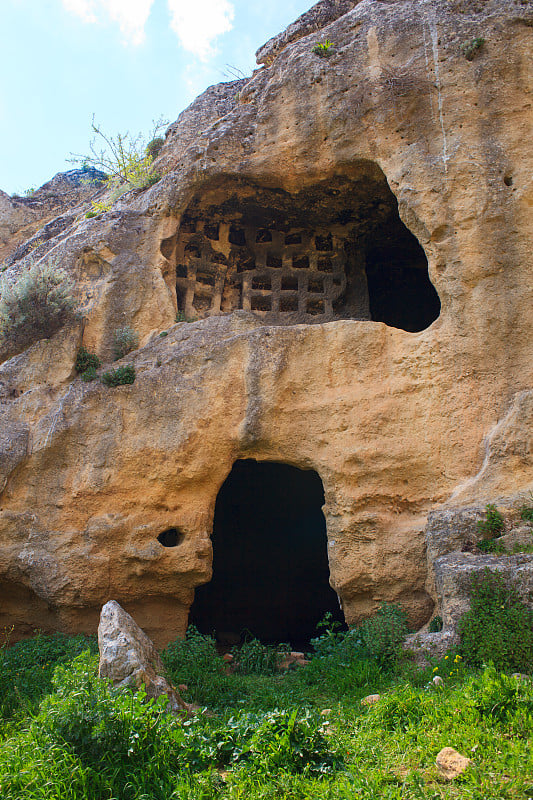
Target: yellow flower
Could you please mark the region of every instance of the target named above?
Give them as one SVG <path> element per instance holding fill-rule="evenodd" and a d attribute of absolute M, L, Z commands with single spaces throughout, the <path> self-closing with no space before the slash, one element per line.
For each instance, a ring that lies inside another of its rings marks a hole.
<path fill-rule="evenodd" d="M 438 667 L 435 667 L 433 670 L 433 672 L 437 672 L 438 671 Z"/>
<path fill-rule="evenodd" d="M 446 661 L 448 659 L 448 655 L 446 655 L 445 658 Z"/>

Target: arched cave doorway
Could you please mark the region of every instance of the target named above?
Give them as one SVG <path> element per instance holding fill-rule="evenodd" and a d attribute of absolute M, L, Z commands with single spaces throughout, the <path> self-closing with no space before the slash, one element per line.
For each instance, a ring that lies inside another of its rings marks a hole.
<path fill-rule="evenodd" d="M 326 525 L 322 509 L 324 492 L 320 476 L 313 470 L 304 471 L 282 463 L 260 462 L 251 459 L 237 461 L 219 492 L 216 504 L 213 533 L 213 576 L 211 582 L 197 589 L 189 620 L 204 633 L 216 632 L 219 642 L 233 644 L 247 632 L 265 642 L 291 642 L 293 646 L 303 646 L 316 632 L 316 625 L 327 611 L 331 612 L 336 620 L 344 622 L 337 596 L 329 584 Z"/>
<path fill-rule="evenodd" d="M 397 202 L 379 165 L 365 161 L 346 169 L 346 174 L 309 186 L 296 193 L 260 185 L 247 180 L 225 176 L 214 180 L 201 189 L 184 213 L 177 233 L 161 242 L 161 251 L 168 263 L 167 281 L 175 286 L 178 309 L 191 319 L 243 309 L 251 312 L 268 324 L 320 323 L 340 319 L 375 320 L 411 332 L 423 331 L 440 316 L 440 299 L 429 278 L 427 257 L 419 242 L 400 219 Z"/>

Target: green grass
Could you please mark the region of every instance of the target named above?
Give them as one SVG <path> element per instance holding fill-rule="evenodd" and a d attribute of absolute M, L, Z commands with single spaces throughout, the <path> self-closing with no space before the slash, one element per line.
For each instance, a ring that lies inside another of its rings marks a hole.
<path fill-rule="evenodd" d="M 189 685 L 183 696 L 210 710 L 186 721 L 166 713 L 164 700 L 148 702 L 142 692 L 118 691 L 98 679 L 95 643 L 81 637 L 41 636 L 0 651 L 1 719 L 0 729 L 0 797 L 4 800 L 213 800 L 349 799 L 432 800 L 439 798 L 468 798 L 474 800 L 525 799 L 533 795 L 533 683 L 522 682 L 490 667 L 470 668 L 454 653 L 422 670 L 400 659 L 382 665 L 358 644 L 357 636 L 325 632 L 316 642 L 316 652 L 309 665 L 280 674 L 225 674 L 224 664 L 210 641 L 193 630 L 186 641 L 172 644 L 163 654 L 170 679 Z M 443 746 L 452 746 L 473 760 L 466 774 L 452 783 L 439 779 L 434 759 Z M 360 703 L 365 695 L 378 692 L 381 700 L 369 708 Z M 444 680 L 444 687 L 435 687 L 430 680 L 438 673 Z"/>

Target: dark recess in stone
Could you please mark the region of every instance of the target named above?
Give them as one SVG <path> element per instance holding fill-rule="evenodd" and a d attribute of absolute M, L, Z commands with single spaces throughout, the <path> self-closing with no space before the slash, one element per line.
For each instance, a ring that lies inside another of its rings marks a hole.
<path fill-rule="evenodd" d="M 428 327 L 439 317 L 441 305 L 439 297 L 429 279 L 427 261 L 424 251 L 416 238 L 406 227 L 399 218 L 388 221 L 387 225 L 375 231 L 366 248 L 365 255 L 370 313 L 372 320 L 383 322 L 390 326 L 410 332 L 420 332 Z"/>
<path fill-rule="evenodd" d="M 183 535 L 177 528 L 173 527 L 166 530 L 160 533 L 157 537 L 158 542 L 165 547 L 175 547 L 179 545 L 183 540 Z"/>
<path fill-rule="evenodd" d="M 216 503 L 213 533 L 213 577 L 210 583 L 197 589 L 189 620 L 204 633 L 216 632 L 220 642 L 229 641 L 248 632 L 266 642 L 290 641 L 293 646 L 304 646 L 316 633 L 316 625 L 328 611 L 337 621 L 344 622 L 336 594 L 330 587 L 325 518 L 322 511 L 324 492 L 321 479 L 315 471 L 306 471 L 281 463 L 250 460 L 238 460 L 220 490 Z"/>

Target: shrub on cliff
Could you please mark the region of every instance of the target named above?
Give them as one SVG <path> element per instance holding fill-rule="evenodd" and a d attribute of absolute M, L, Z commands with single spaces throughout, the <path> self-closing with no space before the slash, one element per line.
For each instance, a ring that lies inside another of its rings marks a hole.
<path fill-rule="evenodd" d="M 63 326 L 75 319 L 76 315 L 72 283 L 66 273 L 53 260 L 43 263 L 33 263 L 11 283 L 5 278 L 0 282 L 0 347 L 10 352 L 19 352 L 40 339 L 49 338 Z"/>
<path fill-rule="evenodd" d="M 487 569 L 481 576 L 473 576 L 470 589 L 470 610 L 462 616 L 457 627 L 461 640 L 460 652 L 467 663 L 477 667 L 492 662 L 497 669 L 508 669 L 529 672 L 533 661 L 533 611 L 522 602 L 514 586 L 508 583 L 503 576 Z"/>

